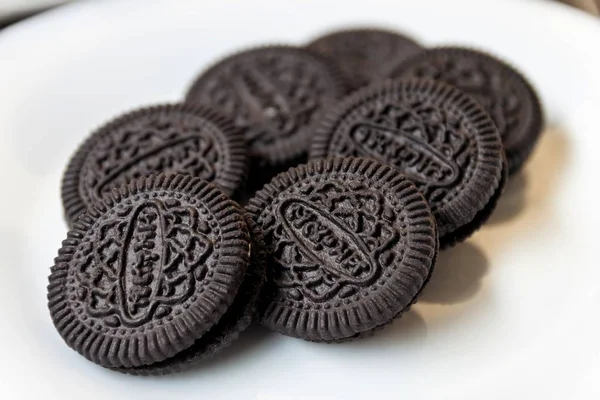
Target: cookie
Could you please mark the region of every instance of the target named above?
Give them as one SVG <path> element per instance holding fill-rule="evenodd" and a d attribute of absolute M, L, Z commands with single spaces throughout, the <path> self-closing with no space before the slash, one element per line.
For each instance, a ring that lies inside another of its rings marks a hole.
<path fill-rule="evenodd" d="M 197 178 L 179 175 L 159 175 L 135 180 L 91 207 L 78 220 L 60 249 L 49 277 L 48 304 L 53 323 L 67 345 L 97 364 L 111 368 L 131 368 L 162 362 L 189 348 L 219 321 L 233 301 L 247 271 L 251 249 L 248 229 L 240 208 L 215 186 Z"/>
<path fill-rule="evenodd" d="M 307 48 L 331 58 L 337 62 L 341 70 L 356 89 L 371 83 L 382 81 L 390 77 L 390 73 L 396 69 L 398 65 L 407 59 L 423 50 L 421 46 L 411 38 L 396 32 L 370 28 L 358 28 L 352 29 L 335 31 L 315 39 L 308 44 Z"/>
<path fill-rule="evenodd" d="M 346 85 L 336 67 L 325 59 L 318 55 L 303 49 L 287 46 L 273 46 L 252 49 L 232 55 L 220 61 L 201 74 L 187 92 L 186 103 L 208 104 L 216 107 L 235 121 L 236 126 L 244 131 L 250 157 L 255 159 L 254 163 L 270 167 L 286 163 L 307 153 L 314 121 L 318 120 L 321 112 L 347 92 Z"/>
<path fill-rule="evenodd" d="M 543 129 L 543 121 L 541 105 L 536 93 L 524 76 L 515 69 L 499 59 L 480 51 L 456 47 L 441 47 L 432 49 L 415 56 L 399 66 L 390 76 L 397 78 L 429 78 L 445 82 L 462 90 L 476 99 L 491 116 L 500 132 L 511 174 L 519 170 L 532 151 Z"/>
<path fill-rule="evenodd" d="M 230 345 L 250 324 L 256 311 L 257 301 L 265 281 L 266 265 L 266 254 L 264 249 L 265 245 L 261 233 L 251 219 L 246 214 L 246 222 L 250 230 L 252 247 L 250 263 L 244 279 L 233 302 L 221 319 L 207 332 L 191 346 L 175 356 L 160 362 L 145 366 L 118 369 L 118 371 L 134 375 L 161 375 L 188 370 L 198 365 L 203 361 L 211 359 L 224 348 Z"/>
<path fill-rule="evenodd" d="M 437 221 L 441 247 L 447 247 L 463 240 L 471 234 L 487 219 L 503 189 L 504 157 L 499 133 L 490 117 L 475 100 L 454 87 L 430 80 L 396 80 L 365 88 L 349 96 L 327 114 L 317 130 L 311 149 L 311 157 L 318 158 L 335 155 L 369 157 L 396 168 L 414 182 L 428 201 Z"/>
<path fill-rule="evenodd" d="M 228 195 L 237 196 L 245 182 L 248 161 L 243 137 L 230 120 L 207 107 L 174 104 L 143 108 L 121 116 L 101 127 L 82 144 L 70 161 L 62 180 L 62 197 L 65 214 L 69 227 L 89 207 L 113 189 L 133 179 L 157 173 L 178 173 L 194 176 L 216 184 Z"/>
<path fill-rule="evenodd" d="M 267 281 L 259 313 L 262 323 L 271 329 L 284 334 L 308 340 L 330 342 L 353 338 L 387 323 L 411 306 L 430 275 L 437 250 L 438 243 L 435 220 L 426 202 L 414 184 L 393 168 L 367 158 L 334 158 L 313 160 L 279 175 L 257 193 L 246 208 L 263 233 L 267 254 Z"/>

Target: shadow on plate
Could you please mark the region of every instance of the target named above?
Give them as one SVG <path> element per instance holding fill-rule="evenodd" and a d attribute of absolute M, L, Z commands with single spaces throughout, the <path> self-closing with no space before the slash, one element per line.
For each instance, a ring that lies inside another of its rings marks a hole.
<path fill-rule="evenodd" d="M 469 242 L 465 242 L 447 250 L 440 252 L 438 260 L 428 285 L 424 288 L 419 301 L 430 303 L 448 304 L 459 303 L 463 302 L 475 296 L 479 289 L 483 278 L 487 274 L 489 267 L 489 262 L 482 250 L 474 244 Z"/>
<path fill-rule="evenodd" d="M 567 136 L 561 128 L 554 126 L 544 130 L 537 146 L 534 150 L 529 161 L 524 166 L 522 170 L 510 177 L 505 190 L 488 222 L 493 225 L 514 220 L 526 211 L 528 201 L 534 206 L 534 201 L 527 197 L 528 192 L 535 187 L 535 201 L 545 201 L 552 192 L 556 182 L 569 157 L 570 148 Z M 543 181 L 543 185 L 538 184 Z"/>
<path fill-rule="evenodd" d="M 527 183 L 527 176 L 523 171 L 519 171 L 515 175 L 510 177 L 505 189 L 493 213 L 490 217 L 487 223 L 492 224 L 497 224 L 509 221 L 517 217 L 522 212 L 526 205 L 526 198 L 525 198 Z"/>

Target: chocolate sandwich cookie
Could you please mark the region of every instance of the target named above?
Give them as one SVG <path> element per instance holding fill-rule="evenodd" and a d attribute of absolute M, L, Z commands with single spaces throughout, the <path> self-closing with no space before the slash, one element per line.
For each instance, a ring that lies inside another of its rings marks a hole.
<path fill-rule="evenodd" d="M 491 118 L 476 101 L 459 90 L 443 83 L 430 80 L 396 80 L 365 88 L 349 96 L 327 114 L 317 130 L 311 149 L 311 157 L 316 158 L 336 155 L 369 157 L 396 168 L 414 182 L 424 195 L 437 220 L 441 247 L 447 247 L 465 239 L 472 233 L 489 217 L 504 186 L 506 170 L 500 136 Z"/>
<path fill-rule="evenodd" d="M 49 276 L 48 305 L 54 326 L 67 344 L 91 361 L 108 368 L 132 368 L 152 365 L 176 357 L 190 347 L 218 322 L 232 303 L 247 271 L 251 249 L 248 229 L 240 208 L 215 186 L 200 179 L 179 175 L 159 175 L 135 180 L 93 205 L 78 220 L 63 242 Z"/>
<path fill-rule="evenodd" d="M 249 153 L 255 164 L 271 167 L 286 163 L 307 153 L 314 121 L 319 119 L 320 112 L 347 92 L 346 85 L 336 67 L 322 57 L 307 50 L 286 46 L 272 46 L 252 49 L 227 57 L 214 65 L 200 75 L 187 92 L 186 103 L 208 104 L 216 107 L 234 120 L 237 127 L 244 131 Z"/>
<path fill-rule="evenodd" d="M 396 32 L 369 28 L 358 28 L 332 32 L 328 34 L 315 39 L 307 45 L 307 48 L 331 58 L 337 62 L 341 70 L 349 80 L 354 88 L 358 88 L 362 86 L 389 78 L 391 72 L 396 69 L 398 65 L 407 59 L 423 50 L 421 46 L 412 39 Z"/>
<path fill-rule="evenodd" d="M 63 177 L 62 186 L 62 197 L 65 214 L 70 226 L 90 205 L 99 200 L 107 193 L 132 179 L 158 173 L 178 173 L 194 176 L 216 184 L 228 195 L 237 196 L 244 184 L 247 172 L 247 157 L 243 135 L 229 119 L 206 107 L 178 104 L 143 108 L 123 115 L 101 127 L 82 144 L 72 158 Z"/>
<path fill-rule="evenodd" d="M 284 334 L 308 340 L 332 342 L 357 337 L 390 322 L 413 304 L 432 271 L 438 243 L 435 220 L 426 202 L 413 183 L 393 168 L 368 159 L 334 158 L 313 160 L 277 176 L 251 199 L 247 209 L 264 235 L 267 254 L 267 281 L 259 314 L 261 320 L 267 327 Z"/>
<path fill-rule="evenodd" d="M 117 369 L 118 371 L 134 375 L 161 375 L 188 370 L 198 365 L 202 362 L 210 359 L 238 338 L 241 333 L 250 325 L 256 312 L 257 302 L 266 277 L 266 259 L 265 246 L 261 232 L 253 221 L 246 215 L 246 221 L 251 235 L 251 249 L 250 264 L 247 270 L 246 275 L 232 303 L 220 320 L 192 345 L 175 356 L 153 364 L 138 367 Z"/>
<path fill-rule="evenodd" d="M 397 68 L 390 76 L 397 78 L 430 78 L 448 83 L 462 90 L 476 99 L 492 117 L 500 133 L 504 147 L 509 167 L 509 173 L 514 173 L 519 169 L 530 154 L 536 143 L 542 130 L 543 120 L 540 102 L 533 88 L 521 73 L 497 58 L 479 51 L 456 47 L 442 47 L 429 50 L 411 58 Z"/>

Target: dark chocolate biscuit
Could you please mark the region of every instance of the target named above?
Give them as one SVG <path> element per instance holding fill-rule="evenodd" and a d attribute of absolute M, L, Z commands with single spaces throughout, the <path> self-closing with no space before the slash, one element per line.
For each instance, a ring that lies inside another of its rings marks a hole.
<path fill-rule="evenodd" d="M 390 76 L 397 78 L 430 78 L 448 83 L 462 90 L 476 99 L 492 117 L 499 131 L 504 146 L 510 173 L 517 172 L 528 157 L 536 144 L 543 127 L 542 111 L 539 99 L 534 90 L 522 74 L 501 60 L 479 51 L 456 47 L 439 47 L 419 54 L 399 66 Z"/>
<path fill-rule="evenodd" d="M 250 230 L 252 247 L 250 263 L 244 279 L 233 302 L 221 319 L 207 332 L 191 346 L 175 356 L 154 364 L 138 367 L 117 369 L 118 371 L 135 375 L 163 375 L 190 369 L 196 366 L 203 361 L 211 359 L 224 348 L 230 345 L 252 322 L 256 309 L 257 301 L 265 281 L 266 265 L 266 259 L 265 246 L 261 232 L 253 221 L 246 215 L 246 222 Z"/>
<path fill-rule="evenodd" d="M 90 136 L 79 148 L 71 160 L 62 180 L 62 196 L 65 213 L 69 226 L 92 204 L 102 198 L 104 194 L 132 179 L 158 173 L 180 173 L 200 178 L 218 185 L 230 196 L 236 196 L 244 184 L 247 172 L 247 157 L 244 140 L 241 132 L 235 128 L 232 122 L 209 108 L 178 104 L 143 108 L 126 114 L 106 124 Z"/>
<path fill-rule="evenodd" d="M 417 185 L 427 200 L 437 220 L 442 248 L 465 239 L 483 223 L 495 206 L 495 201 L 503 189 L 503 152 L 499 134 L 490 117 L 475 100 L 455 88 L 445 84 L 428 80 L 395 80 L 363 89 L 348 97 L 328 113 L 317 130 L 311 150 L 311 157 L 315 158 L 336 155 L 369 157 L 397 168 Z"/>
<path fill-rule="evenodd" d="M 329 57 L 337 62 L 341 70 L 352 84 L 356 88 L 375 82 L 379 82 L 389 77 L 391 72 L 395 70 L 400 63 L 423 50 L 413 39 L 396 32 L 370 28 L 358 28 L 332 32 L 328 34 L 315 39 L 307 45 L 307 48 Z"/>
<path fill-rule="evenodd" d="M 251 248 L 248 230 L 241 209 L 217 187 L 200 179 L 179 175 L 159 175 L 135 180 L 98 202 L 79 218 L 65 240 L 49 276 L 48 305 L 54 325 L 67 344 L 91 361 L 109 368 L 130 368 L 161 362 L 174 356 L 188 348 L 218 322 L 234 299 L 247 270 Z"/>
<path fill-rule="evenodd" d="M 260 163 L 271 166 L 285 163 L 306 153 L 310 144 L 311 126 L 319 117 L 321 110 L 346 93 L 347 88 L 336 67 L 322 57 L 307 50 L 286 46 L 273 46 L 252 49 L 227 57 L 214 65 L 200 75 L 190 88 L 186 96 L 186 102 L 213 105 L 234 119 L 236 126 L 244 131 L 250 156 L 258 159 Z"/>
<path fill-rule="evenodd" d="M 355 337 L 385 324 L 403 312 L 413 303 L 430 275 L 437 250 L 437 237 L 435 220 L 426 202 L 413 183 L 393 168 L 368 159 L 336 157 L 311 161 L 277 176 L 251 199 L 247 209 L 263 233 L 267 251 L 267 281 L 260 309 L 260 319 L 267 327 L 287 335 L 315 341 L 338 341 Z"/>

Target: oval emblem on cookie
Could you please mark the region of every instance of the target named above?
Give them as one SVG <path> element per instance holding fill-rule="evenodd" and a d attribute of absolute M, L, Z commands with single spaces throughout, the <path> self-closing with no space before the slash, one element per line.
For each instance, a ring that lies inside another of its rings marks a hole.
<path fill-rule="evenodd" d="M 460 171 L 455 162 L 425 141 L 402 130 L 395 130 L 389 126 L 379 125 L 375 123 L 358 123 L 350 129 L 350 138 L 355 142 L 357 151 L 363 155 L 377 159 L 382 162 L 403 168 L 403 173 L 411 179 L 425 183 L 432 182 L 440 186 L 452 185 L 459 177 Z"/>
<path fill-rule="evenodd" d="M 333 291 L 348 283 L 366 284 L 376 275 L 377 271 L 376 263 L 369 257 L 369 250 L 366 244 L 346 227 L 343 222 L 321 210 L 313 204 L 299 199 L 290 199 L 283 202 L 279 208 L 279 214 L 288 233 L 293 237 L 300 248 L 315 262 L 321 265 L 330 274 L 339 281 Z M 319 301 L 321 297 L 313 296 L 314 301 Z"/>
<path fill-rule="evenodd" d="M 148 202 L 138 206 L 131 212 L 131 219 L 125 231 L 125 240 L 120 258 L 117 292 L 117 297 L 120 301 L 120 307 L 116 310 L 119 314 L 120 322 L 128 326 L 138 326 L 149 320 L 160 305 L 158 300 L 159 296 L 159 288 L 163 279 L 161 267 L 164 258 L 164 248 L 165 236 L 163 230 L 164 223 L 162 214 L 157 203 Z M 91 307 L 88 308 L 93 315 Z"/>

